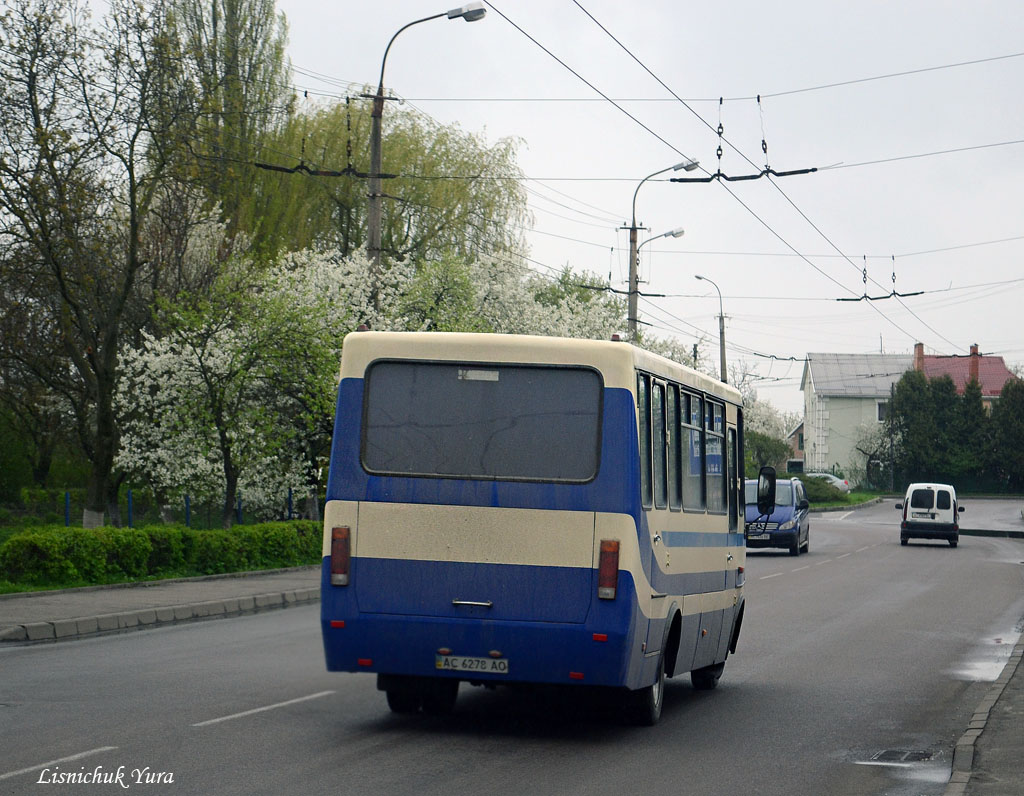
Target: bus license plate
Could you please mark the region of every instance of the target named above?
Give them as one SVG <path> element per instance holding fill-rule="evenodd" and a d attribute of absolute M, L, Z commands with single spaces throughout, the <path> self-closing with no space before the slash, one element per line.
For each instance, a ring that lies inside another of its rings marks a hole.
<path fill-rule="evenodd" d="M 749 534 L 747 538 L 753 540 L 766 540 L 771 538 L 771 535 L 768 533 L 762 533 L 758 534 Z"/>
<path fill-rule="evenodd" d="M 498 659 L 449 655 L 436 655 L 435 665 L 438 670 L 470 673 L 509 674 L 509 661 L 505 659 Z"/>

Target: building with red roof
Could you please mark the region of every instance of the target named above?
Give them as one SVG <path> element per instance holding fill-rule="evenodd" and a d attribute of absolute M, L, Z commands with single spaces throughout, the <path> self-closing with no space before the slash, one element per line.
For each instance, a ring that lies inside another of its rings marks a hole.
<path fill-rule="evenodd" d="M 914 369 L 923 372 L 928 379 L 932 379 L 947 375 L 952 379 L 958 393 L 962 395 L 968 382 L 973 379 L 980 384 L 984 405 L 991 406 L 992 401 L 998 398 L 1006 381 L 1016 378 L 1006 365 L 1002 356 L 981 355 L 977 343 L 971 346 L 969 355 L 925 355 L 923 343 L 916 343 L 914 353 Z"/>

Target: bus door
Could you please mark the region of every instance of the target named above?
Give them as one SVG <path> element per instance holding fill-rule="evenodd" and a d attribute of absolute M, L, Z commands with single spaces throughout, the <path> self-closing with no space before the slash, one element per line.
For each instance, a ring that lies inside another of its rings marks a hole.
<path fill-rule="evenodd" d="M 674 386 L 652 378 L 650 387 L 652 475 L 651 507 L 646 511 L 651 552 L 650 569 L 651 575 L 652 617 L 661 617 L 667 608 L 663 603 L 669 590 L 664 578 L 672 572 L 672 551 L 668 543 L 672 518 L 680 507 L 680 486 L 678 480 L 678 389 Z M 651 651 L 659 649 L 664 635 L 663 621 L 651 621 L 648 630 L 647 649 Z"/>
<path fill-rule="evenodd" d="M 650 549 L 650 556 L 646 566 L 651 594 L 651 616 L 656 616 L 663 608 L 659 601 L 664 601 L 664 589 L 659 588 L 659 572 L 663 571 L 663 565 L 667 552 L 663 537 L 663 513 L 657 509 L 657 503 L 664 503 L 665 488 L 663 483 L 665 475 L 665 385 L 645 374 L 638 374 L 638 413 L 642 516 L 643 520 L 639 533 L 646 534 L 646 542 Z M 651 626 L 661 624 L 649 622 L 645 634 L 645 647 L 649 652 L 660 648 L 661 638 L 656 629 L 652 638 Z"/>

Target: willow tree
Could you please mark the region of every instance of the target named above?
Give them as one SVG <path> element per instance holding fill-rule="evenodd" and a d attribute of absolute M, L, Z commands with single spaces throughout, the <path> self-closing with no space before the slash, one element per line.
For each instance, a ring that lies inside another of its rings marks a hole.
<path fill-rule="evenodd" d="M 383 163 L 385 195 L 382 231 L 382 251 L 386 261 L 417 263 L 448 258 L 466 261 L 519 249 L 526 218 L 526 200 L 517 163 L 517 141 L 503 138 L 493 144 L 454 125 L 440 125 L 409 108 L 389 106 L 383 134 Z M 348 101 L 301 107 L 261 151 L 258 162 L 262 165 L 247 194 L 253 208 L 243 214 L 254 221 L 252 231 L 258 244 L 273 252 L 313 248 L 334 250 L 344 258 L 367 246 L 367 175 L 369 171 L 370 110 L 366 102 L 353 97 Z"/>

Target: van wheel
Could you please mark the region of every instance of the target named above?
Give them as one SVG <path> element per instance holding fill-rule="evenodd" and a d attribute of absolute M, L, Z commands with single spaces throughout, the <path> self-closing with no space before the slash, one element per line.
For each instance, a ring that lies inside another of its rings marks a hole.
<path fill-rule="evenodd" d="M 901 536 L 900 542 L 902 546 L 907 546 L 908 544 L 908 539 L 905 537 Z"/>
<path fill-rule="evenodd" d="M 691 679 L 693 686 L 696 690 L 711 690 L 715 689 L 724 670 L 724 660 L 723 662 L 691 671 Z"/>
<path fill-rule="evenodd" d="M 664 652 L 659 656 L 658 671 L 655 682 L 651 685 L 629 693 L 628 698 L 629 717 L 631 722 L 639 726 L 653 726 L 658 723 L 661 715 L 664 697 L 665 671 Z"/>
<path fill-rule="evenodd" d="M 954 539 L 949 539 L 949 544 L 951 548 L 956 548 L 958 545 L 958 540 Z"/>

